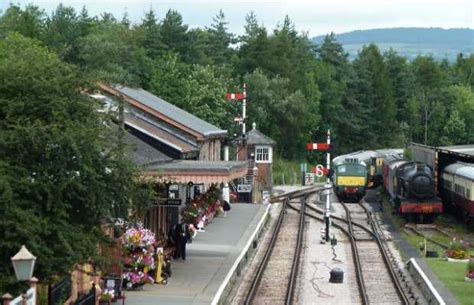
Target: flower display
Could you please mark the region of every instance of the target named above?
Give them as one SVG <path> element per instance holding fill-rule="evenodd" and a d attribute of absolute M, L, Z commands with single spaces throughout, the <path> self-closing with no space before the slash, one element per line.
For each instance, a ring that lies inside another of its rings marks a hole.
<path fill-rule="evenodd" d="M 466 242 L 462 241 L 458 241 L 457 242 L 455 238 L 453 238 L 452 243 L 451 241 L 449 247 L 446 251 L 445 254 L 448 258 L 457 259 L 468 259 L 470 256 L 468 250 L 467 250 L 469 246 Z"/>
<path fill-rule="evenodd" d="M 207 225 L 209 221 L 213 218 L 215 214 L 219 212 L 222 206 L 221 202 L 218 200 L 219 196 L 219 190 L 216 185 L 212 185 L 209 189 L 205 194 L 196 196 L 191 203 L 186 206 L 182 211 L 182 216 L 185 222 L 197 226 L 199 222 L 204 221 L 204 225 Z"/>
<path fill-rule="evenodd" d="M 132 227 L 128 229 L 125 233 L 125 243 L 127 247 L 131 248 L 135 248 L 139 247 L 146 248 L 152 246 L 155 242 L 155 237 L 154 233 L 147 229 L 144 229 L 142 225 L 138 224 L 136 227 Z"/>
<path fill-rule="evenodd" d="M 142 224 L 136 224 L 129 227 L 124 234 L 124 238 L 123 253 L 124 253 L 123 262 L 126 271 L 123 273 L 124 285 L 130 289 L 138 287 L 147 283 L 153 283 L 153 278 L 151 273 L 156 267 L 156 263 L 154 255 L 154 250 L 155 236 L 153 232 L 144 228 Z"/>

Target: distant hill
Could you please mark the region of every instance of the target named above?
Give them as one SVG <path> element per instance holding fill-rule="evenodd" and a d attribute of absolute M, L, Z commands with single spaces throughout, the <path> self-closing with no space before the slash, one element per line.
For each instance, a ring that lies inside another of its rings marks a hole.
<path fill-rule="evenodd" d="M 392 48 L 400 54 L 410 59 L 414 59 L 418 55 L 431 55 L 437 59 L 442 59 L 446 58 L 451 61 L 455 60 L 458 53 L 462 53 L 467 54 L 474 53 L 474 29 L 452 29 L 430 28 L 391 28 L 385 29 L 358 30 L 346 33 L 338 34 L 336 36 L 337 41 L 341 43 L 351 59 L 355 58 L 362 46 L 371 43 L 377 44 L 382 51 L 386 51 Z M 325 35 L 313 37 L 312 41 L 316 44 L 320 44 L 324 39 Z"/>

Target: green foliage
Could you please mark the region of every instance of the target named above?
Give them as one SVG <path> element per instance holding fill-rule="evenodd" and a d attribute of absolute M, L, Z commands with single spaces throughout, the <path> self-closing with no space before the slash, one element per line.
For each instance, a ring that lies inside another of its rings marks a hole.
<path fill-rule="evenodd" d="M 273 184 L 278 185 L 285 185 L 297 184 L 301 185 L 302 174 L 301 173 L 300 166 L 299 162 L 295 161 L 287 160 L 277 156 L 274 156 L 273 161 Z"/>
<path fill-rule="evenodd" d="M 125 159 L 122 147 L 116 144 L 117 134 L 109 134 L 102 124 L 107 118 L 101 116 L 90 99 L 78 90 L 84 83 L 75 67 L 65 63 L 55 54 L 50 52 L 36 41 L 24 37 L 19 34 L 11 34 L 0 42 L 0 76 L 3 80 L 0 85 L 0 189 L 0 231 L 1 239 L 0 272 L 3 276 L 0 282 L 0 291 L 10 290 L 14 282 L 9 260 L 24 243 L 30 251 L 38 256 L 36 275 L 46 281 L 55 274 L 65 274 L 74 262 L 88 259 L 96 254 L 97 245 L 104 240 L 100 228 L 101 222 L 109 217 L 127 217 L 134 191 L 133 168 Z"/>
<path fill-rule="evenodd" d="M 0 16 L 0 220 L 0 274 L 0 290 L 13 286 L 9 259 L 24 242 L 38 257 L 38 275 L 42 280 L 66 271 L 74 261 L 89 259 L 102 239 L 98 224 L 108 217 L 126 216 L 133 204 L 133 217 L 141 218 L 149 205 L 152 191 L 149 185 L 137 185 L 132 178 L 135 169 L 125 158 L 126 147 L 117 141 L 117 132 L 103 127 L 107 119 L 95 111 L 94 104 L 80 91 L 96 80 L 140 86 L 209 122 L 231 131 L 238 130 L 232 119 L 240 114 L 241 103 L 225 101 L 225 92 L 241 90 L 242 82 L 247 83 L 248 125 L 256 121 L 259 130 L 277 141 L 274 163 L 274 183 L 286 183 L 301 182 L 299 162 L 288 161 L 308 158 L 313 162 L 321 162 L 320 154 L 306 154 L 305 143 L 320 138 L 330 128 L 337 154 L 363 149 L 401 146 L 410 140 L 431 145 L 454 145 L 474 142 L 474 100 L 473 86 L 474 54 L 459 55 L 455 63 L 438 62 L 429 56 L 419 56 L 412 62 L 390 49 L 383 56 L 376 45 L 365 46 L 352 63 L 334 34 L 326 36 L 317 47 L 303 34 L 297 32 L 294 24 L 287 16 L 276 29 L 270 31 L 260 24 L 254 13 L 247 15 L 244 35 L 237 37 L 232 34 L 222 11 L 217 14 L 208 28 L 188 28 L 178 11 L 169 10 L 161 21 L 150 9 L 138 25 L 132 25 L 125 14 L 120 21 L 112 15 L 89 16 L 86 7 L 79 12 L 61 4 L 49 16 L 39 7 L 10 5 Z"/>

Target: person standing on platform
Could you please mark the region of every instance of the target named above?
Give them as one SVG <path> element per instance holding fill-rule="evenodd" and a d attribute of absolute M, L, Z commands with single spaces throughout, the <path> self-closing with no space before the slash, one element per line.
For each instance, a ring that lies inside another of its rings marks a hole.
<path fill-rule="evenodd" d="M 176 247 L 176 251 L 175 258 L 181 257 L 184 260 L 186 260 L 186 244 L 190 237 L 189 229 L 187 224 L 183 222 L 177 224 L 175 229 L 176 239 L 175 237 Z"/>

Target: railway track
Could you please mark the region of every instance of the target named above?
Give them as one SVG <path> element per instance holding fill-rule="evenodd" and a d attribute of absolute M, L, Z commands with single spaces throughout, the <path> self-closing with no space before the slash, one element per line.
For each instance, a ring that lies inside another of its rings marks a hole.
<path fill-rule="evenodd" d="M 411 304 L 417 301 L 406 281 L 404 276 L 401 272 L 397 274 L 395 266 L 395 260 L 388 248 L 385 238 L 381 229 L 370 211 L 362 203 L 352 204 L 343 204 L 346 211 L 346 219 L 332 215 L 332 225 L 342 231 L 349 239 L 351 246 L 360 296 L 362 304 Z M 324 218 L 313 214 L 323 215 L 323 211 L 320 209 L 308 204 L 305 214 L 311 218 L 324 222 Z M 290 208 L 299 211 L 299 209 L 293 205 L 289 204 Z M 405 283 L 407 289 L 403 288 L 402 282 Z M 405 290 L 409 290 L 408 294 Z"/>
<path fill-rule="evenodd" d="M 362 271 L 363 283 L 368 303 L 378 304 L 382 303 L 387 304 L 410 304 L 410 297 L 407 296 L 401 284 L 394 267 L 394 259 L 391 255 L 381 229 L 371 213 L 366 206 L 359 202 L 354 204 L 341 203 L 346 212 L 346 218 L 349 229 L 356 243 L 359 263 Z M 365 222 L 368 230 L 354 230 L 354 223 L 361 225 L 356 227 L 360 228 Z M 367 232 L 371 231 L 371 238 L 367 238 Z"/>
<path fill-rule="evenodd" d="M 305 201 L 310 194 L 323 190 L 323 188 L 309 188 L 304 190 L 288 193 L 278 197 L 284 198 L 283 205 L 278 218 L 267 249 L 258 267 L 249 289 L 245 298 L 244 304 L 293 304 L 298 273 L 301 250 L 303 245 L 305 218 Z M 298 204 L 304 213 L 297 213 L 296 211 L 287 209 L 289 205 Z"/>

